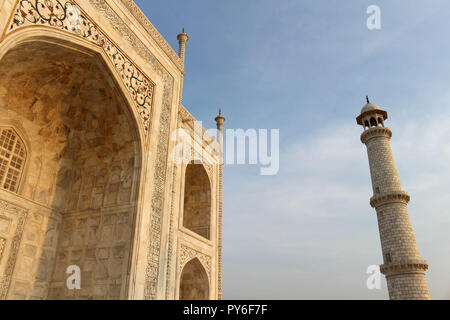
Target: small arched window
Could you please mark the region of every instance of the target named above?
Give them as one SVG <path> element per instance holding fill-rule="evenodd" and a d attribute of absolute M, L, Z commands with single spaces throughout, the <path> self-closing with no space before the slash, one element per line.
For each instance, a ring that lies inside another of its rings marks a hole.
<path fill-rule="evenodd" d="M 368 120 L 365 120 L 364 125 L 365 127 L 369 128 L 370 127 L 369 122 Z"/>
<path fill-rule="evenodd" d="M 26 155 L 25 145 L 14 129 L 7 127 L 0 127 L 0 188 L 2 188 L 14 192 L 18 191 L 20 179 L 25 165 Z"/>
<path fill-rule="evenodd" d="M 377 122 L 375 118 L 372 117 L 370 120 L 370 123 L 371 127 L 376 127 L 377 126 Z"/>

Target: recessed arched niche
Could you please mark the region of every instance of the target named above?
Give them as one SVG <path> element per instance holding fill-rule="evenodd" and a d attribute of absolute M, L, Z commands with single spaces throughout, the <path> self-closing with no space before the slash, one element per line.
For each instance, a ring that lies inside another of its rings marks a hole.
<path fill-rule="evenodd" d="M 183 226 L 193 232 L 207 239 L 211 239 L 211 184 L 207 172 L 202 164 L 188 164 L 186 168 L 185 178 L 184 197 Z"/>
<path fill-rule="evenodd" d="M 119 299 L 127 297 L 128 269 L 131 255 L 134 223 L 141 166 L 140 161 L 141 147 L 137 124 L 125 94 L 100 55 L 78 46 L 74 49 L 69 44 L 61 45 L 56 39 L 43 41 L 37 40 L 18 44 L 7 52 L 0 61 L 0 142 L 4 148 L 0 148 L 0 162 L 6 166 L 5 174 L 0 167 L 1 193 L 9 199 L 18 193 L 22 203 L 34 213 L 28 218 L 21 247 L 26 251 L 18 253 L 15 273 L 21 280 L 12 279 L 9 295 L 15 299 Z M 76 295 L 65 287 L 66 269 L 73 264 L 81 268 L 82 289 Z M 25 145 L 15 130 L 7 125 L 13 122 L 20 123 L 22 133 L 27 137 L 31 152 L 27 152 Z M 26 175 L 22 172 L 26 165 Z"/>
<path fill-rule="evenodd" d="M 208 276 L 203 266 L 200 261 L 196 258 L 194 258 L 185 265 L 181 274 L 179 300 L 207 300 L 209 296 L 209 285 Z"/>

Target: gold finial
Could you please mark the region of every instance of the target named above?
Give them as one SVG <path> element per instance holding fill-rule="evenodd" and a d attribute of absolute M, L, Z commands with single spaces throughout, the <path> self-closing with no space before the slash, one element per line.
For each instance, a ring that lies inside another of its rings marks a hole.
<path fill-rule="evenodd" d="M 182 32 L 184 35 L 185 31 L 184 26 L 182 29 Z"/>

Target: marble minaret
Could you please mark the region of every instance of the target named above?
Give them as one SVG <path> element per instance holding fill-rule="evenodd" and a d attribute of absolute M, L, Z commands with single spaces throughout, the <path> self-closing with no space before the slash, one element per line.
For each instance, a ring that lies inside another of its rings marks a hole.
<path fill-rule="evenodd" d="M 413 230 L 411 225 L 407 207 L 410 197 L 402 188 L 389 142 L 392 135 L 391 130 L 383 125 L 388 113 L 378 106 L 369 102 L 367 97 L 367 103 L 362 109 L 360 114 L 357 118 L 357 124 L 363 126 L 364 130 L 361 136 L 361 140 L 367 148 L 372 184 L 374 194 L 370 201 L 371 206 L 376 209 L 384 263 L 380 266 L 380 270 L 386 277 L 390 299 L 430 299 L 425 273 L 428 267 L 427 262 L 421 259 Z"/>

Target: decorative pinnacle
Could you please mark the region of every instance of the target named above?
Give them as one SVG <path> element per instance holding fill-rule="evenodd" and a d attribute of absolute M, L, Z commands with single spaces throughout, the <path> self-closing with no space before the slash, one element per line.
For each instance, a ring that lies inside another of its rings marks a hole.
<path fill-rule="evenodd" d="M 369 98 L 366 94 L 366 99 L 368 105 L 370 103 Z"/>
<path fill-rule="evenodd" d="M 219 123 L 219 122 L 223 123 L 224 120 L 225 122 L 225 118 L 222 116 L 221 109 L 220 107 L 219 110 L 219 114 L 215 119 L 215 121 Z"/>
<path fill-rule="evenodd" d="M 189 36 L 185 33 L 185 30 L 183 26 L 182 31 L 181 33 L 177 35 L 177 39 L 180 41 L 181 40 L 185 42 L 188 40 L 189 40 Z"/>
<path fill-rule="evenodd" d="M 182 59 L 184 65 L 185 56 L 186 44 L 186 43 L 189 39 L 189 37 L 185 32 L 184 26 L 182 29 L 182 33 L 178 34 L 177 37 L 179 44 L 178 56 Z"/>

